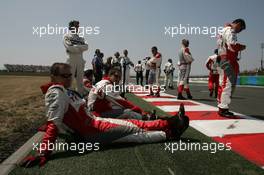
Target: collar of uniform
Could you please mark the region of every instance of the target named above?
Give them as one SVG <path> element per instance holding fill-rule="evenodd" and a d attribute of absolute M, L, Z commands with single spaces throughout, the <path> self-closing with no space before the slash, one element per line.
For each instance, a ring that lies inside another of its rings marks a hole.
<path fill-rule="evenodd" d="M 109 76 L 106 76 L 101 79 L 103 80 L 107 80 L 111 82 L 112 85 L 114 83 L 110 80 Z"/>
<path fill-rule="evenodd" d="M 55 85 L 59 85 L 64 86 L 63 83 L 58 83 L 50 82 L 45 84 L 41 86 L 40 87 L 40 88 L 43 94 L 47 94 L 46 93 L 51 86 Z"/>

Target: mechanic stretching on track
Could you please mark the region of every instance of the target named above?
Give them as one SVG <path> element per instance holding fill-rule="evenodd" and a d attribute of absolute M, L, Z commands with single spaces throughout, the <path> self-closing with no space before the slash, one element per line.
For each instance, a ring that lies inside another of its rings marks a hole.
<path fill-rule="evenodd" d="M 241 44 L 237 43 L 237 33 L 240 33 L 241 31 L 246 29 L 246 25 L 244 20 L 242 19 L 236 19 L 230 24 L 225 25 L 225 26 L 222 33 L 218 38 L 217 42 L 218 46 L 218 52 L 220 56 L 220 68 L 219 72 L 220 78 L 220 85 L 218 91 L 218 101 L 219 115 L 220 115 L 224 117 L 231 117 L 235 114 L 229 111 L 229 105 L 231 102 L 231 96 L 234 89 L 236 85 L 237 78 L 239 71 L 238 57 L 238 53 L 246 48 L 246 46 Z"/>

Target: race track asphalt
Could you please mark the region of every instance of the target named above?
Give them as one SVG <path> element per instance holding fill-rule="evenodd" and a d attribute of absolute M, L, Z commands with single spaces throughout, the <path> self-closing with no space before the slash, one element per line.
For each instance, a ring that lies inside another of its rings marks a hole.
<path fill-rule="evenodd" d="M 242 86 L 237 86 L 232 98 L 230 108 L 230 110 L 236 112 L 254 117 L 260 119 L 264 120 L 264 87 Z M 215 98 L 213 98 L 209 97 L 209 92 L 207 88 L 207 84 L 205 83 L 192 83 L 191 85 L 190 83 L 190 88 L 193 98 L 193 100 L 203 103 L 208 104 L 213 106 L 217 106 L 217 103 Z M 177 91 L 175 88 L 174 90 L 169 90 L 165 92 L 167 93 L 177 95 Z M 186 98 L 186 94 L 182 94 L 185 96 Z"/>

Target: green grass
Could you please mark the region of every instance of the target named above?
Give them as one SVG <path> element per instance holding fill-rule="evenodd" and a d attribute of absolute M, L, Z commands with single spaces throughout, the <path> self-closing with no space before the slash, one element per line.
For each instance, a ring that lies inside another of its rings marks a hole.
<path fill-rule="evenodd" d="M 164 174 L 170 174 L 169 170 L 176 174 L 187 174 L 218 175 L 226 174 L 235 175 L 248 174 L 252 175 L 257 174 L 264 174 L 263 170 L 236 154 L 230 151 L 219 151 L 214 154 L 207 151 L 177 151 L 173 153 L 165 150 L 165 143 L 154 143 L 156 144 L 132 145 L 122 145 L 124 146 L 114 145 L 106 148 L 100 151 L 94 152 L 87 152 L 83 154 L 80 154 L 72 152 L 61 152 L 53 154 L 52 159 L 42 168 L 36 167 L 28 169 L 18 167 L 10 173 L 14 175 L 19 174 L 81 174 L 143 174 L 155 174 L 159 175 Z M 182 136 L 182 141 L 189 142 L 211 143 L 212 142 L 211 138 L 205 136 L 190 127 Z M 127 98 L 131 101 L 144 109 L 149 111 L 155 108 L 149 105 L 148 103 L 137 97 L 132 94 L 128 94 Z M 159 115 L 166 115 L 166 113 L 156 108 Z M 176 141 L 170 141 L 170 143 L 176 143 Z"/>

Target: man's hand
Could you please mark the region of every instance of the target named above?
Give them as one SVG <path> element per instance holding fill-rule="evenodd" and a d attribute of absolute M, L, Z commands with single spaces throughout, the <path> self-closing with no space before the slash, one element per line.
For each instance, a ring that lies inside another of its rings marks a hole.
<path fill-rule="evenodd" d="M 29 156 L 24 159 L 23 160 L 20 165 L 21 167 L 30 168 L 34 166 L 39 165 L 39 167 L 41 167 L 45 165 L 47 161 L 47 157 L 38 155 L 36 156 L 31 156 L 33 155 Z"/>
<path fill-rule="evenodd" d="M 246 45 L 241 45 L 241 51 L 246 49 Z"/>

